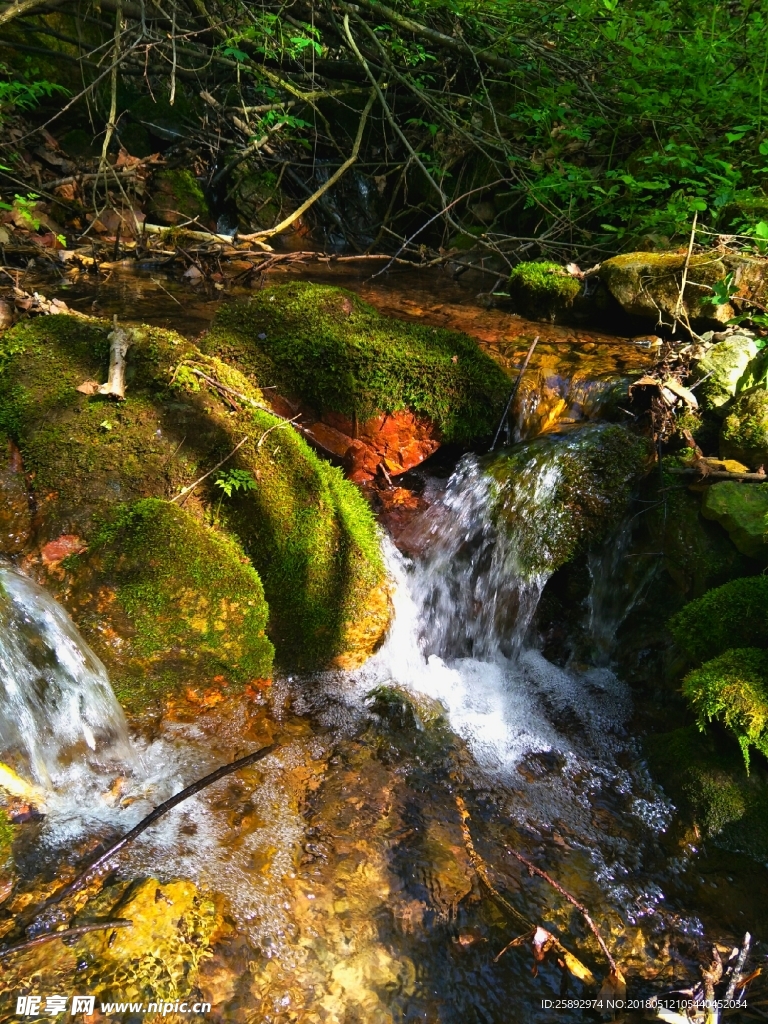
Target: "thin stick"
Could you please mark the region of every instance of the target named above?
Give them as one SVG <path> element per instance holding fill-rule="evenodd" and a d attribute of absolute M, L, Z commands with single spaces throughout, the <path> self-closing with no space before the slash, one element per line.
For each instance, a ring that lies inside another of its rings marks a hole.
<path fill-rule="evenodd" d="M 675 310 L 675 326 L 683 309 L 684 291 L 687 283 L 688 271 L 694 243 L 698 215 L 698 211 L 694 211 L 692 226 L 688 249 L 685 262 L 683 269 L 679 294 Z"/>
<path fill-rule="evenodd" d="M 755 472 L 737 473 L 730 472 L 723 470 L 713 470 L 707 473 L 702 473 L 700 470 L 693 467 L 673 467 L 666 470 L 674 475 L 689 476 L 694 476 L 699 477 L 702 482 L 713 479 L 716 480 L 727 480 L 747 482 L 768 483 L 768 474 Z"/>
<path fill-rule="evenodd" d="M 514 857 L 528 869 L 528 871 L 541 877 L 581 913 L 587 925 L 592 932 L 605 957 L 614 975 L 618 972 L 618 967 L 606 944 L 588 912 L 587 908 L 565 889 L 545 871 L 534 864 L 521 854 L 508 847 L 507 852 Z"/>
<path fill-rule="evenodd" d="M 149 828 L 156 821 L 179 804 L 221 779 L 268 756 L 276 749 L 277 744 L 270 744 L 233 762 L 224 765 L 182 790 L 159 805 L 131 830 L 113 844 L 84 870 L 77 878 L 48 901 L 42 909 L 46 910 L 82 889 L 94 873 L 100 869 L 127 845 Z"/>
<path fill-rule="evenodd" d="M 181 498 L 186 496 L 208 477 L 230 459 L 249 438 L 246 435 L 227 456 L 218 463 L 210 470 L 169 501 L 173 503 Z"/>
<path fill-rule="evenodd" d="M 111 921 L 95 923 L 78 926 L 62 931 L 48 933 L 23 943 L 0 950 L 0 959 L 50 942 L 56 939 L 66 940 L 97 931 L 120 928 L 132 927 L 134 922 L 122 919 L 118 919 Z"/>
<path fill-rule="evenodd" d="M 747 931 L 744 936 L 742 947 L 735 965 L 733 968 L 726 993 L 724 998 L 726 1002 L 733 1000 L 739 979 L 743 971 L 749 951 L 751 943 L 751 935 Z"/>
<path fill-rule="evenodd" d="M 519 387 L 539 339 L 538 334 L 534 339 L 529 348 L 522 366 L 509 398 L 490 448 L 490 452 L 494 450 L 502 429 L 516 397 Z"/>

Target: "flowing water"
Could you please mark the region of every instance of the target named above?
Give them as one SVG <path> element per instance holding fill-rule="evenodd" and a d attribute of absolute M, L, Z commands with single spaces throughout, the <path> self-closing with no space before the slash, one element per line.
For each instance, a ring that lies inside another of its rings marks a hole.
<path fill-rule="evenodd" d="M 561 993 L 562 974 L 554 963 L 543 964 L 534 978 L 526 947 L 495 957 L 522 928 L 498 910 L 480 883 L 461 826 L 459 797 L 470 811 L 469 832 L 497 887 L 525 919 L 549 928 L 604 978 L 606 965 L 579 916 L 542 881 L 521 869 L 510 849 L 532 858 L 584 902 L 626 971 L 633 997 L 662 993 L 690 981 L 698 957 L 711 938 L 733 942 L 747 925 L 752 876 L 743 870 L 744 891 L 717 863 L 711 870 L 723 911 L 705 896 L 709 881 L 691 881 L 692 851 L 666 841 L 674 809 L 650 779 L 634 731 L 632 694 L 613 668 L 615 630 L 644 594 L 653 570 L 625 573 L 633 529 L 632 515 L 588 561 L 591 584 L 579 625 L 592 642 L 590 659 L 555 664 L 543 655 L 535 626 L 536 609 L 557 562 L 558 540 L 572 513 L 557 503 L 563 461 L 600 425 L 548 435 L 492 457 L 464 456 L 447 480 L 426 474 L 427 511 L 410 525 L 400 549 L 382 538 L 394 590 L 395 618 L 385 645 L 360 671 L 276 680 L 271 693 L 204 709 L 178 708 L 130 738 L 103 668 L 60 607 L 41 589 L 11 568 L 0 568 L 0 757 L 47 790 L 47 814 L 19 845 L 18 870 L 29 879 L 71 861 L 136 824 L 153 806 L 218 765 L 272 740 L 279 746 L 269 758 L 181 804 L 120 856 L 117 878 L 188 878 L 225 901 L 219 939 L 200 971 L 199 992 L 214 1003 L 213 1020 L 240 1022 L 489 1024 L 586 1020 L 579 1008 L 556 1011 L 541 1005 Z M 15 994 L 28 969 L 57 971 L 58 985 L 78 991 L 76 957 L 19 963 L 0 982 L 0 994 Z M 501 458 L 510 469 L 503 480 L 493 468 Z"/>

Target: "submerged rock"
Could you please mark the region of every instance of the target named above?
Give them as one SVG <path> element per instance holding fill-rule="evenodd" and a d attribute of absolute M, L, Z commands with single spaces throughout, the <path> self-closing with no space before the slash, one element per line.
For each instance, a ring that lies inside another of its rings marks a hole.
<path fill-rule="evenodd" d="M 764 561 L 768 560 L 768 484 L 745 484 L 728 480 L 712 484 L 705 492 L 702 504 L 702 513 L 705 518 L 718 522 L 725 528 L 737 549 L 748 557 Z"/>
<path fill-rule="evenodd" d="M 739 395 L 729 408 L 728 414 L 723 422 L 720 437 L 720 451 L 723 458 L 736 459 L 756 470 L 759 466 L 768 466 L 768 391 L 763 387 L 755 387 Z"/>
<path fill-rule="evenodd" d="M 349 438 L 349 462 L 370 479 L 366 458 L 356 455 L 354 441 L 367 445 L 392 474 L 405 471 L 434 450 L 438 442 L 464 442 L 493 433 L 510 390 L 509 377 L 468 335 L 385 317 L 352 293 L 339 288 L 300 282 L 266 288 L 247 302 L 222 307 L 202 344 L 206 351 L 235 363 L 256 381 L 266 380 L 299 399 L 331 426 Z M 413 434 L 391 433 L 392 417 L 406 412 L 413 415 Z"/>
<path fill-rule="evenodd" d="M 87 966 L 81 977 L 89 993 L 108 998 L 116 993 L 126 1000 L 150 1002 L 172 1002 L 189 996 L 196 983 L 201 962 L 209 955 L 211 937 L 221 924 L 221 918 L 212 899 L 202 893 L 188 880 L 161 882 L 152 877 L 127 886 L 119 885 L 108 889 L 88 905 L 89 920 L 92 915 L 131 921 L 131 927 L 96 932 L 80 941 L 77 947 Z"/>

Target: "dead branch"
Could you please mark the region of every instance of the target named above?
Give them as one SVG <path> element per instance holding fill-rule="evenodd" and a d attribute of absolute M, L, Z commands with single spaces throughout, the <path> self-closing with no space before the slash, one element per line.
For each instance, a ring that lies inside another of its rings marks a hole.
<path fill-rule="evenodd" d="M 45 926 L 48 920 L 54 920 L 50 911 L 64 900 L 83 889 L 94 874 L 102 869 L 123 849 L 163 816 L 175 807 L 223 778 L 268 756 L 276 749 L 277 744 L 270 744 L 235 761 L 224 765 L 188 786 L 156 807 L 140 822 L 120 839 L 111 845 L 87 867 L 70 883 L 48 900 L 35 918 L 34 925 Z"/>
<path fill-rule="evenodd" d="M 98 395 L 112 397 L 120 401 L 125 401 L 125 376 L 127 352 L 136 338 L 136 329 L 118 326 L 115 315 L 113 331 L 109 334 L 110 348 L 110 355 L 108 381 L 98 388 Z"/>
<path fill-rule="evenodd" d="M 18 0 L 20 1 L 5 8 L 0 12 L 0 26 L 4 25 L 17 17 L 42 6 L 51 7 L 59 6 L 66 0 Z"/>
<path fill-rule="evenodd" d="M 711 470 L 707 473 L 703 474 L 700 469 L 684 467 L 672 467 L 667 470 L 673 475 L 697 477 L 703 482 L 714 480 L 728 480 L 745 482 L 768 483 L 768 475 L 758 472 L 736 473 L 723 470 Z"/>
<path fill-rule="evenodd" d="M 534 338 L 528 350 L 521 368 L 511 392 L 494 437 L 490 450 L 493 451 L 518 392 L 521 382 L 537 344 L 539 340 L 539 334 Z"/>

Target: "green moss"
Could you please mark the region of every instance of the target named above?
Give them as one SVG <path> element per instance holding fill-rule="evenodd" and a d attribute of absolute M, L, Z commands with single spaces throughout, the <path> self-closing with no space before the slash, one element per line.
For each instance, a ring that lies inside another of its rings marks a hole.
<path fill-rule="evenodd" d="M 4 810 L 0 807 L 0 872 L 8 870 L 12 863 L 12 849 L 14 838 L 14 828 L 9 821 L 7 815 Z"/>
<path fill-rule="evenodd" d="M 211 332 L 203 342 L 205 349 L 242 366 L 259 381 L 277 385 L 295 393 L 318 410 L 328 410 L 364 420 L 378 413 L 409 409 L 435 422 L 446 441 L 465 441 L 490 433 L 497 423 L 509 391 L 509 380 L 497 365 L 468 335 L 384 317 L 350 291 L 304 282 L 268 287 L 247 302 L 225 306 L 217 314 Z"/>
<path fill-rule="evenodd" d="M 206 665 L 211 676 L 222 670 L 239 682 L 271 676 L 274 649 L 265 635 L 268 611 L 260 578 L 232 539 L 217 534 L 180 508 L 158 499 L 148 499 L 117 507 L 93 537 L 88 561 L 99 566 L 99 581 L 114 587 L 117 599 L 130 619 L 133 630 L 132 646 L 137 655 L 154 659 L 189 658 L 198 666 Z"/>
<path fill-rule="evenodd" d="M 670 629 L 677 644 L 693 659 L 699 662 L 718 656 L 730 648 L 768 645 L 768 579 L 764 575 L 733 580 L 707 592 L 681 609 L 670 621 Z"/>
<path fill-rule="evenodd" d="M 748 769 L 751 746 L 768 757 L 768 651 L 747 647 L 729 650 L 687 675 L 683 682 L 683 693 L 697 714 L 699 727 L 703 730 L 712 719 L 720 721 L 737 737 Z"/>
<path fill-rule="evenodd" d="M 204 193 L 199 183 L 188 169 L 164 169 L 154 176 L 153 183 L 152 209 L 166 224 L 175 224 L 192 219 L 210 218 L 210 211 Z"/>
<path fill-rule="evenodd" d="M 581 291 L 581 283 L 558 264 L 550 262 L 523 262 L 514 267 L 510 274 L 508 287 L 511 299 L 522 313 L 540 318 L 552 318 L 573 306 Z"/>
<path fill-rule="evenodd" d="M 754 469 L 768 462 L 768 392 L 762 387 L 757 387 L 738 396 L 731 406 L 722 426 L 720 441 L 721 454 L 725 458 L 734 458 Z"/>
<path fill-rule="evenodd" d="M 564 435 L 546 435 L 501 455 L 491 457 L 483 464 L 495 483 L 494 503 L 496 516 L 514 536 L 519 571 L 526 576 L 552 572 L 573 558 L 578 551 L 600 541 L 626 511 L 632 487 L 644 470 L 649 452 L 647 441 L 618 425 L 591 424 Z"/>
<path fill-rule="evenodd" d="M 740 853 L 746 853 L 764 862 L 768 856 L 768 779 L 756 764 L 749 776 L 745 773 L 743 760 L 735 745 L 727 744 L 711 731 L 703 734 L 693 725 L 672 732 L 649 737 L 645 742 L 651 768 L 684 817 L 697 827 L 704 837 L 714 841 L 716 845 Z"/>
<path fill-rule="evenodd" d="M 765 564 L 768 559 L 768 484 L 745 484 L 734 481 L 722 481 L 712 485 L 706 490 L 702 503 L 702 514 L 707 518 L 718 522 L 728 533 L 735 546 L 744 554 Z"/>

